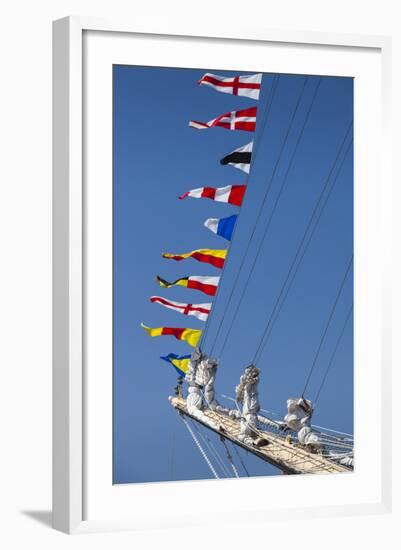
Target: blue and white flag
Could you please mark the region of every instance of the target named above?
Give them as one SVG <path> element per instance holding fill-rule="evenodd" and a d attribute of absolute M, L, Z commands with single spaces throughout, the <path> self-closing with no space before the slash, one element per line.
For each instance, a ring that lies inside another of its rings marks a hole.
<path fill-rule="evenodd" d="M 205 221 L 204 226 L 216 234 L 228 240 L 231 240 L 235 224 L 238 216 L 237 215 L 233 215 L 226 218 L 210 218 Z"/>

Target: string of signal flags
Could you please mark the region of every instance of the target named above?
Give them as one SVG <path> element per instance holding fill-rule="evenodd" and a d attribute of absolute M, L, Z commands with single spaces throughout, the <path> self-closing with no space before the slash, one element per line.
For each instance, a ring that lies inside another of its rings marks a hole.
<path fill-rule="evenodd" d="M 219 92 L 258 100 L 261 88 L 262 74 L 257 74 L 226 77 L 209 73 L 205 73 L 198 82 L 198 85 L 208 86 Z M 208 122 L 189 121 L 189 127 L 198 130 L 203 130 L 219 127 L 232 131 L 241 131 L 256 132 L 257 107 L 253 106 L 245 109 L 228 112 L 218 116 Z M 246 184 L 221 187 L 203 187 L 190 190 L 179 197 L 180 201 L 187 198 L 204 198 L 241 207 L 246 191 Z M 157 275 L 156 279 L 161 288 L 180 286 L 199 291 L 210 296 L 216 296 L 221 277 L 192 275 L 179 278 L 171 283 Z M 206 263 L 218 269 L 223 269 L 228 255 L 228 248 L 224 249 L 198 249 L 183 253 L 163 253 L 162 258 L 179 261 L 191 258 L 202 263 Z M 212 303 L 201 303 L 197 304 L 176 302 L 159 296 L 151 296 L 149 300 L 183 315 L 191 315 L 206 323 L 212 310 Z M 152 337 L 168 335 L 185 342 L 192 347 L 197 347 L 202 337 L 202 330 L 189 328 L 163 327 L 152 328 L 141 323 L 141 327 Z M 220 164 L 234 167 L 247 174 L 250 173 L 253 145 L 253 140 L 243 146 L 232 151 L 220 160 Z M 224 218 L 208 218 L 203 225 L 214 233 L 231 242 L 238 216 L 235 214 Z M 172 366 L 181 377 L 186 375 L 191 355 L 179 355 L 172 353 L 160 358 Z"/>

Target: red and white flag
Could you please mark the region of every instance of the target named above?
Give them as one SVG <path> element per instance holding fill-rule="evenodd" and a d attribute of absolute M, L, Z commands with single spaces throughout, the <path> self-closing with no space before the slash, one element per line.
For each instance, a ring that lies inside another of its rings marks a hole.
<path fill-rule="evenodd" d="M 228 129 L 229 130 L 241 130 L 255 132 L 256 122 L 257 106 L 245 109 L 226 113 L 206 123 L 191 120 L 189 123 L 190 127 L 201 130 L 210 128 L 216 126 Z"/>
<path fill-rule="evenodd" d="M 237 206 L 241 206 L 246 190 L 246 185 L 232 185 L 219 188 L 205 187 L 190 190 L 178 198 L 182 200 L 187 197 L 198 198 L 207 198 L 219 202 L 228 203 Z"/>
<path fill-rule="evenodd" d="M 206 72 L 198 82 L 199 85 L 205 85 L 210 86 L 219 92 L 248 97 L 254 99 L 258 100 L 261 86 L 262 74 L 260 73 L 251 75 L 231 77 L 228 78 Z"/>
<path fill-rule="evenodd" d="M 206 321 L 210 312 L 212 305 L 211 303 L 193 304 L 187 304 L 164 299 L 163 297 L 157 296 L 152 296 L 149 300 L 153 303 L 158 303 L 163 306 L 167 308 L 172 309 L 182 314 L 187 315 L 191 315 L 203 321 Z"/>

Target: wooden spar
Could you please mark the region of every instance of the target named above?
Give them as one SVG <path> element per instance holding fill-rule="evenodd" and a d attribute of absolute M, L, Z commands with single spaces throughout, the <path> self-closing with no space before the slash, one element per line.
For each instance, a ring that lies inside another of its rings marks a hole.
<path fill-rule="evenodd" d="M 194 417 L 187 411 L 185 398 L 177 397 L 171 397 L 170 401 L 172 405 L 179 413 L 187 416 L 200 423 L 220 436 L 229 440 L 261 459 L 280 469 L 283 473 L 290 474 L 313 474 L 344 473 L 352 471 L 348 467 L 331 461 L 319 454 L 314 454 L 310 452 L 296 442 L 289 442 L 285 438 L 265 431 L 259 433 L 266 440 L 268 444 L 262 447 L 256 447 L 245 443 L 239 440 L 238 436 L 240 432 L 240 421 L 232 418 L 222 413 L 208 409 L 202 411 L 217 426 L 221 426 L 224 431 L 213 428 Z"/>

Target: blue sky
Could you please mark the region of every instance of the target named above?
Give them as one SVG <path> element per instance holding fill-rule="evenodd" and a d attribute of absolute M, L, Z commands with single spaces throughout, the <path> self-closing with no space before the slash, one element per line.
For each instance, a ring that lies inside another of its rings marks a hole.
<path fill-rule="evenodd" d="M 218 163 L 223 156 L 254 138 L 258 143 L 244 204 L 205 342 L 205 352 L 210 352 L 220 319 L 225 318 L 213 352 L 218 354 L 286 173 L 319 78 L 281 74 L 265 126 L 254 134 L 217 128 L 201 131 L 188 128 L 188 120 L 208 121 L 223 113 L 255 105 L 255 100 L 218 93 L 210 88 L 195 84 L 205 71 L 226 74 L 217 68 L 201 70 L 124 66 L 114 66 L 114 118 L 113 237 L 114 259 L 114 463 L 113 482 L 122 483 L 199 479 L 210 478 L 210 472 L 168 399 L 176 383 L 176 371 L 158 357 L 169 353 L 188 354 L 193 348 L 171 337 L 150 338 L 140 327 L 141 322 L 153 327 L 162 326 L 204 328 L 202 321 L 175 313 L 149 301 L 150 295 L 160 295 L 176 301 L 198 303 L 210 301 L 207 295 L 183 288 L 161 289 L 155 281 L 156 274 L 169 281 L 189 275 L 220 275 L 220 270 L 190 259 L 180 262 L 162 259 L 162 252 L 184 253 L 197 248 L 225 248 L 228 242 L 203 227 L 206 218 L 231 216 L 239 211 L 236 207 L 203 199 L 177 200 L 187 190 L 204 186 L 218 187 L 246 183 L 246 173 Z M 243 369 L 251 362 L 282 285 L 353 115 L 353 79 L 323 77 L 307 123 L 274 213 L 243 300 L 220 362 L 216 387 L 218 395 L 232 395 Z M 263 408 L 285 415 L 287 397 L 300 396 L 353 249 L 353 157 L 350 149 L 287 298 L 258 363 L 261 370 L 260 397 Z M 315 410 L 314 423 L 347 432 L 353 432 L 353 334 L 351 317 Z M 314 399 L 353 298 L 351 270 L 304 396 Z M 270 190 L 230 307 L 225 307 L 266 190 L 271 180 Z M 275 468 L 240 451 L 251 475 L 278 475 Z M 276 75 L 265 74 L 262 83 L 262 93 L 258 105 L 260 123 Z M 302 98 L 284 149 L 280 153 L 298 98 Z"/>

